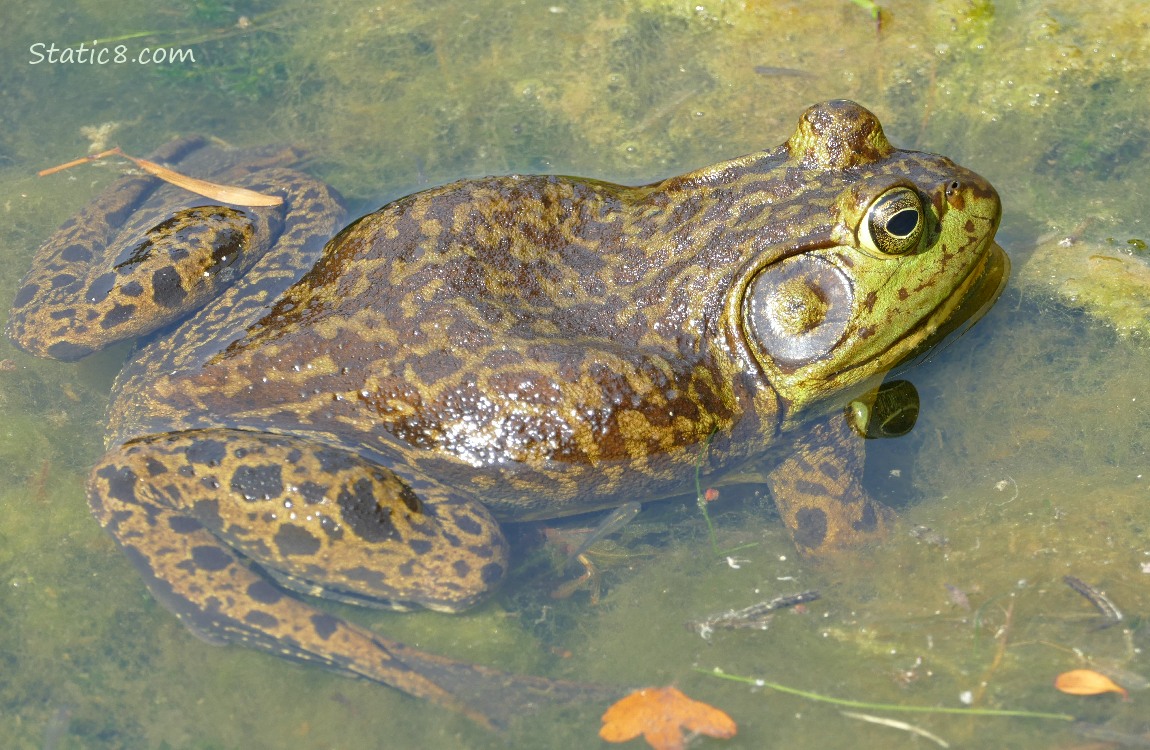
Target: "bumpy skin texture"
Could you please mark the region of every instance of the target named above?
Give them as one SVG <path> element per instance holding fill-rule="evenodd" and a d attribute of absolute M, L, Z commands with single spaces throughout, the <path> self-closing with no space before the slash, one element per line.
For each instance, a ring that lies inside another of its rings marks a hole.
<path fill-rule="evenodd" d="M 575 178 L 513 176 L 463 181 L 403 198 L 351 224 L 316 254 L 314 240 L 335 212 L 316 203 L 320 187 L 295 188 L 302 207 L 277 220 L 293 230 L 273 240 L 276 220 L 245 209 L 242 221 L 222 210 L 183 215 L 180 232 L 158 233 L 199 260 L 107 284 L 108 267 L 142 255 L 133 237 L 104 254 L 109 231 L 78 237 L 84 226 L 68 225 L 42 250 L 13 311 L 8 334 L 29 352 L 70 358 L 99 345 L 89 331 L 115 329 L 136 283 L 159 315 L 135 311 L 166 326 L 172 278 L 185 290 L 184 321 L 143 346 L 121 372 L 109 412 L 109 453 L 93 472 L 88 494 L 94 513 L 138 565 L 156 596 L 208 640 L 244 642 L 374 679 L 468 712 L 479 720 L 501 713 L 490 692 L 465 688 L 491 672 L 424 655 L 355 628 L 287 595 L 277 586 L 358 603 L 455 611 L 474 603 L 499 581 L 508 556 L 497 521 L 540 519 L 671 496 L 692 487 L 697 464 L 713 485 L 727 473 L 764 476 L 801 551 L 819 555 L 883 535 L 891 515 L 861 488 L 861 444 L 848 430 L 842 407 L 894 368 L 986 310 L 1004 285 L 1009 263 L 992 241 L 1001 208 L 988 183 L 942 157 L 893 149 L 871 112 L 841 100 L 808 109 L 791 139 L 780 147 L 636 189 Z M 135 231 L 162 223 L 177 208 L 171 195 L 136 208 L 148 178 L 132 178 L 90 206 L 83 220 L 98 229 L 108 212 Z M 245 275 L 215 272 L 220 257 L 265 244 Z M 537 690 L 564 691 L 528 678 L 504 678 L 504 705 Z M 261 165 L 248 174 L 202 169 L 254 186 L 278 174 Z M 199 295 L 191 282 L 218 277 L 231 283 Z M 84 306 L 108 286 L 116 300 Z"/>

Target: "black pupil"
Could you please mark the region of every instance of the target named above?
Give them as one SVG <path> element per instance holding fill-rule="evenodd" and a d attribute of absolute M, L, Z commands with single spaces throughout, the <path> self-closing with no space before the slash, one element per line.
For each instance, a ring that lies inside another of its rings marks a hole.
<path fill-rule="evenodd" d="M 895 214 L 887 221 L 886 226 L 887 231 L 893 235 L 899 237 L 906 237 L 910 235 L 918 224 L 918 212 L 910 208 L 901 210 Z"/>

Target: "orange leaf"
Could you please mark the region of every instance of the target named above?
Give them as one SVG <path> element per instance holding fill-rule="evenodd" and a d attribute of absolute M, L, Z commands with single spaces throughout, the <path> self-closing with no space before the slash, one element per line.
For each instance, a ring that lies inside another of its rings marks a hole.
<path fill-rule="evenodd" d="M 1079 669 L 1062 673 L 1055 679 L 1055 688 L 1062 692 L 1074 695 L 1096 695 L 1108 692 L 1119 692 L 1127 701 L 1129 697 L 1127 690 L 1118 685 L 1108 677 L 1095 671 L 1086 669 Z"/>
<path fill-rule="evenodd" d="M 634 692 L 615 703 L 602 715 L 603 725 L 600 730 L 600 737 L 609 742 L 625 742 L 642 734 L 650 746 L 656 750 L 682 750 L 684 743 L 683 730 L 718 738 L 730 738 L 736 734 L 737 727 L 734 721 L 724 712 L 707 704 L 691 699 L 674 687 L 644 689 Z"/>
<path fill-rule="evenodd" d="M 277 206 L 283 203 L 282 197 L 260 193 L 240 187 L 215 183 L 185 175 L 150 161 L 125 154 L 118 146 L 95 155 L 83 157 L 39 172 L 39 177 L 47 176 L 72 167 L 114 155 L 118 155 L 129 160 L 145 171 L 171 184 L 205 197 L 234 205 L 254 207 L 259 206 Z"/>
<path fill-rule="evenodd" d="M 218 184 L 191 177 L 146 160 L 118 152 L 122 156 L 130 160 L 140 168 L 161 179 L 189 191 L 219 201 L 244 206 L 277 206 L 283 203 L 282 197 L 263 194 L 240 187 Z"/>

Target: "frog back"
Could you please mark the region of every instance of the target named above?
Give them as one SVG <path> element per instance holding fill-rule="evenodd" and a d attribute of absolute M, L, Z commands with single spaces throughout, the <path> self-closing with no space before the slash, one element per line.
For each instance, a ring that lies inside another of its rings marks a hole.
<path fill-rule="evenodd" d="M 710 225 L 737 208 L 739 192 L 715 177 L 732 166 L 637 189 L 561 177 L 506 177 L 464 181 L 397 201 L 351 225 L 330 242 L 318 262 L 253 328 L 230 340 L 217 340 L 215 353 L 195 368 L 173 367 L 169 357 L 158 357 L 123 382 L 124 406 L 114 427 L 121 439 L 150 431 L 225 426 L 299 434 L 373 455 L 377 461 L 448 480 L 481 496 L 500 515 L 554 515 L 610 504 L 622 493 L 673 494 L 691 482 L 700 447 L 714 433 L 723 432 L 716 455 L 737 450 L 750 456 L 773 436 L 771 392 L 757 387 L 730 357 L 719 321 L 731 275 L 763 246 L 759 235 L 747 229 L 741 239 Z"/>

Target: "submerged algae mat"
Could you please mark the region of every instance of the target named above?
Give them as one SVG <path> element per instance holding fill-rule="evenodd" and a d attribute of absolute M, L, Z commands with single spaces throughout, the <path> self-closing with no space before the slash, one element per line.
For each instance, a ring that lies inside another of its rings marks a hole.
<path fill-rule="evenodd" d="M 106 122 L 120 123 L 109 137 L 138 154 L 178 133 L 200 131 L 247 143 L 294 141 L 312 148 L 311 170 L 328 179 L 364 211 L 405 192 L 470 174 L 549 171 L 631 182 L 646 181 L 782 142 L 807 104 L 847 96 L 875 109 L 895 145 L 942 152 L 988 177 L 1003 194 L 1006 214 L 1000 240 L 1015 261 L 1017 283 L 982 323 L 911 376 L 923 394 L 923 421 L 909 437 L 875 445 L 875 483 L 902 502 L 903 529 L 883 550 L 820 566 L 797 560 L 765 499 L 725 491 L 712 507 L 721 550 L 755 545 L 715 556 L 693 500 L 649 508 L 616 540 L 596 548 L 605 586 L 598 606 L 583 592 L 558 601 L 534 529 L 517 529 L 527 555 L 500 598 L 464 616 L 339 612 L 420 648 L 524 672 L 629 685 L 672 684 L 729 712 L 741 726 L 730 747 L 885 747 L 911 739 L 843 717 L 836 709 L 716 680 L 695 670 L 716 667 L 842 698 L 959 707 L 966 692 L 979 705 L 1070 713 L 1118 732 L 1143 732 L 1145 692 L 1084 700 L 1051 689 L 1055 673 L 1087 664 L 1121 674 L 1130 687 L 1150 673 L 1145 653 L 1149 409 L 1142 379 L 1150 353 L 1133 334 L 1147 321 L 1142 274 L 1146 192 L 1146 37 L 1140 2 L 884 2 L 881 24 L 850 2 L 756 2 L 454 3 L 376 2 L 181 4 L 159 9 L 131 0 L 112 13 L 91 2 L 4 12 L 0 38 L 8 49 L 156 31 L 122 43 L 184 45 L 203 53 L 195 65 L 160 69 L 14 65 L 1 73 L 7 99 L 0 117 L 0 243 L 9 261 L 0 272 L 0 298 L 9 299 L 35 245 L 113 176 L 106 166 L 37 181 L 31 173 L 82 153 Z M 603 705 L 544 713 L 496 737 L 398 693 L 239 649 L 204 646 L 157 605 L 84 509 L 82 479 L 99 454 L 107 387 L 126 351 L 106 352 L 76 366 L 33 361 L 0 342 L 0 466 L 6 471 L 0 532 L 1 740 L 14 747 L 322 747 L 326 746 L 593 747 Z M 920 716 L 909 719 L 957 745 L 1033 748 L 1074 747 L 1077 737 L 1059 722 Z M 764 631 L 722 631 L 705 642 L 683 622 L 806 588 L 823 593 L 804 613 L 781 612 Z M 1122 625 L 1099 630 L 1093 607 L 1061 582 L 1068 573 L 1102 589 L 1128 615 Z M 1048 267 L 1078 257 L 1089 269 Z"/>

